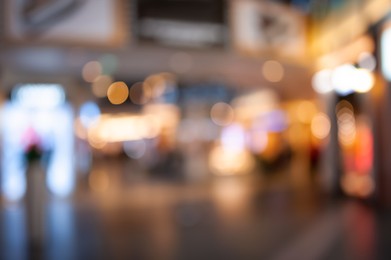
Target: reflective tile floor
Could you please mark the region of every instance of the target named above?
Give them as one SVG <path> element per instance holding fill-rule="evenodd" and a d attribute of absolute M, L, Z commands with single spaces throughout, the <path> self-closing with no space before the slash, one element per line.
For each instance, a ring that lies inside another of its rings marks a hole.
<path fill-rule="evenodd" d="M 266 178 L 254 175 L 214 178 L 201 182 L 170 181 L 150 178 L 129 177 L 123 167 L 106 166 L 102 165 L 93 170 L 96 177 L 80 178 L 78 189 L 72 198 L 64 200 L 48 197 L 45 206 L 43 242 L 41 246 L 32 246 L 26 233 L 26 209 L 23 203 L 2 203 L 0 225 L 0 259 L 184 259 L 188 260 L 195 259 L 331 259 L 391 259 L 391 214 L 377 210 L 359 201 L 345 199 L 332 202 L 322 196 L 310 185 L 302 186 L 292 185 L 287 176 L 275 178 Z"/>

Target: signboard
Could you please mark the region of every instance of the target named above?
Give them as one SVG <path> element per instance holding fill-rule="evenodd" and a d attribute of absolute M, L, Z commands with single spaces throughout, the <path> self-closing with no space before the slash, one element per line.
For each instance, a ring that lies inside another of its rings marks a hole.
<path fill-rule="evenodd" d="M 126 41 L 128 36 L 125 21 L 125 10 L 123 0 L 19 0 L 6 0 L 4 11 L 6 41 L 33 44 L 67 44 L 109 46 L 116 46 L 123 45 Z"/>
<path fill-rule="evenodd" d="M 246 0 L 239 1 L 235 0 L 231 0 L 230 21 L 231 19 L 232 34 L 234 47 L 243 52 L 253 54 L 273 51 L 279 54 L 291 56 L 300 56 L 304 54 L 306 46 L 306 40 L 305 19 L 302 14 L 287 6 L 264 1 Z"/>
<path fill-rule="evenodd" d="M 146 0 L 138 2 L 137 19 L 137 36 L 140 41 L 156 43 L 178 47 L 200 47 L 223 46 L 226 32 L 224 21 L 224 1 L 220 0 L 190 0 L 186 1 L 176 0 Z"/>

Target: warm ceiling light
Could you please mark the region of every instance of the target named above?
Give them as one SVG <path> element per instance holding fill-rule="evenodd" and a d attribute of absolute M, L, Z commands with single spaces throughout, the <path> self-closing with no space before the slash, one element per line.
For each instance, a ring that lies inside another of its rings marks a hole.
<path fill-rule="evenodd" d="M 107 94 L 107 96 L 109 100 L 112 104 L 117 105 L 124 103 L 127 99 L 129 95 L 129 91 L 128 87 L 125 83 L 121 81 L 117 81 L 117 82 L 112 83 L 108 89 Z"/>

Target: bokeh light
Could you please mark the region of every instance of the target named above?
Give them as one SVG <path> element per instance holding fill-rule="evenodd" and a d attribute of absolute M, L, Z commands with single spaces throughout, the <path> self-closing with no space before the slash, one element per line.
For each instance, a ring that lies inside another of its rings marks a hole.
<path fill-rule="evenodd" d="M 339 140 L 343 145 L 348 146 L 352 145 L 354 143 L 356 136 L 356 122 L 354 114 L 353 106 L 347 101 L 343 100 L 337 104 L 337 109 L 336 113 L 337 113 L 338 132 L 338 136 Z"/>
<path fill-rule="evenodd" d="M 107 96 L 109 100 L 112 104 L 117 105 L 124 103 L 127 99 L 129 95 L 129 91 L 128 87 L 125 83 L 121 81 L 117 81 L 117 82 L 112 83 L 108 89 L 107 94 Z"/>
<path fill-rule="evenodd" d="M 341 100 L 341 101 L 337 103 L 336 108 L 336 113 L 338 114 L 340 110 L 344 108 L 348 108 L 349 110 L 354 111 L 353 105 L 348 101 L 346 100 Z"/>
<path fill-rule="evenodd" d="M 223 128 L 221 135 L 221 143 L 224 148 L 225 149 L 233 151 L 241 151 L 245 149 L 245 145 L 246 135 L 245 131 L 241 125 L 237 124 L 233 124 Z"/>
<path fill-rule="evenodd" d="M 250 150 L 255 153 L 260 153 L 264 151 L 268 144 L 268 134 L 266 131 L 258 130 L 254 130 L 249 134 L 249 138 L 247 140 L 247 145 Z"/>
<path fill-rule="evenodd" d="M 332 84 L 336 92 L 340 94 L 341 95 L 347 95 L 353 93 L 355 89 L 355 84 L 354 80 L 357 76 L 356 69 L 353 65 L 349 64 L 345 64 L 338 67 L 334 69 L 331 78 Z"/>
<path fill-rule="evenodd" d="M 341 180 L 341 186 L 344 191 L 349 195 L 356 196 L 364 198 L 369 196 L 373 193 L 375 186 L 373 179 L 368 175 L 360 175 L 354 172 L 350 172 L 346 174 L 345 173 Z"/>
<path fill-rule="evenodd" d="M 366 69 L 370 71 L 374 71 L 376 67 L 376 59 L 372 54 L 367 52 L 364 52 L 360 54 L 358 59 L 358 63 L 360 67 Z"/>
<path fill-rule="evenodd" d="M 355 91 L 359 93 L 365 93 L 369 91 L 373 88 L 374 84 L 374 77 L 372 73 L 366 69 L 357 69 L 355 79 L 354 77 L 355 87 Z"/>
<path fill-rule="evenodd" d="M 91 124 L 96 123 L 99 118 L 100 114 L 100 110 L 97 104 L 93 102 L 90 101 L 85 103 L 80 107 L 80 111 L 79 114 L 80 120 L 84 127 L 87 128 L 91 126 Z"/>
<path fill-rule="evenodd" d="M 269 60 L 265 62 L 262 67 L 262 73 L 265 79 L 271 82 L 277 82 L 281 81 L 284 75 L 284 67 L 278 62 L 274 60 Z"/>
<path fill-rule="evenodd" d="M 108 75 L 114 74 L 115 73 L 118 66 L 118 58 L 113 54 L 103 54 L 99 59 L 99 61 L 102 67 L 102 73 Z"/>
<path fill-rule="evenodd" d="M 380 56 L 381 64 L 381 69 L 382 73 L 387 80 L 391 82 L 391 50 L 389 46 L 391 46 L 391 27 L 387 26 L 382 33 L 380 43 L 380 52 L 381 58 Z"/>
<path fill-rule="evenodd" d="M 124 142 L 123 144 L 123 148 L 126 155 L 130 158 L 135 159 L 139 159 L 145 154 L 146 150 L 146 144 L 145 140 L 141 139 L 140 140 L 128 141 Z"/>
<path fill-rule="evenodd" d="M 92 146 L 97 148 L 101 148 L 101 142 L 103 146 L 107 143 L 121 142 L 139 140 L 146 138 L 154 138 L 162 131 L 162 121 L 167 125 L 176 123 L 161 113 L 159 116 L 151 115 L 142 115 L 144 116 L 122 113 L 120 114 L 105 114 L 101 115 L 98 122 L 88 129 L 88 136 Z"/>
<path fill-rule="evenodd" d="M 104 147 L 107 143 L 108 142 L 104 140 L 98 135 L 97 131 L 96 131 L 90 129 L 87 134 L 89 145 L 90 143 L 90 146 L 96 149 L 100 149 L 104 148 Z"/>
<path fill-rule="evenodd" d="M 101 64 L 97 61 L 90 61 L 83 66 L 82 72 L 82 76 L 85 81 L 88 82 L 92 83 L 102 72 L 102 68 Z"/>
<path fill-rule="evenodd" d="M 339 66 L 332 70 L 323 70 L 318 72 L 313 76 L 312 80 L 312 84 L 313 88 L 316 92 L 321 94 L 329 92 L 335 90 L 339 94 L 344 96 L 350 94 L 354 92 L 363 93 L 370 91 L 374 85 L 374 77 L 370 70 L 366 68 L 357 68 L 351 64 L 345 64 L 340 66 Z"/>
<path fill-rule="evenodd" d="M 248 151 L 244 150 L 238 151 L 240 150 L 235 150 L 227 149 L 222 146 L 217 146 L 211 150 L 209 157 L 209 166 L 213 174 L 218 175 L 226 176 L 233 175 L 238 175 L 250 173 L 254 166 L 254 160 L 252 156 Z"/>
<path fill-rule="evenodd" d="M 327 137 L 329 135 L 331 127 L 331 123 L 329 118 L 326 114 L 322 113 L 317 113 L 319 114 L 315 115 L 311 122 L 311 132 L 313 136 L 319 139 L 323 139 Z"/>
<path fill-rule="evenodd" d="M 313 88 L 317 93 L 322 94 L 328 93 L 332 91 L 333 91 L 333 86 L 331 80 L 332 70 L 328 69 L 324 69 L 316 73 L 315 74 L 312 79 L 312 84 Z"/>
<path fill-rule="evenodd" d="M 130 87 L 129 93 L 129 97 L 131 101 L 135 104 L 141 105 L 145 104 L 149 101 L 151 100 L 152 94 L 152 88 L 148 83 L 144 82 L 137 82 Z"/>
<path fill-rule="evenodd" d="M 140 122 L 139 126 L 141 130 L 139 130 L 143 133 L 143 137 L 146 138 L 155 138 L 159 133 L 162 127 L 162 123 L 158 116 L 157 115 L 147 114 L 140 119 Z"/>
<path fill-rule="evenodd" d="M 212 121 L 217 125 L 222 126 L 226 126 L 232 123 L 234 119 L 234 111 L 232 107 L 228 104 L 223 102 L 219 102 L 215 104 L 214 104 L 211 109 L 210 114 Z"/>
<path fill-rule="evenodd" d="M 144 83 L 148 84 L 152 89 L 152 94 L 153 98 L 157 98 L 163 94 L 165 92 L 166 88 L 166 81 L 164 77 L 162 75 L 158 74 L 155 74 L 150 76 L 145 79 Z"/>
<path fill-rule="evenodd" d="M 109 86 L 113 83 L 113 79 L 111 76 L 105 75 L 100 75 L 93 81 L 92 86 L 92 90 L 93 94 L 97 97 L 102 98 L 106 97 Z"/>

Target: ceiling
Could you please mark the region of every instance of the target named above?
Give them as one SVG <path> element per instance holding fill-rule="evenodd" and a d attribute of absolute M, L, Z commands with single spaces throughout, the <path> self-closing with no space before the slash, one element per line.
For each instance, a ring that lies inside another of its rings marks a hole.
<path fill-rule="evenodd" d="M 310 98 L 314 96 L 311 85 L 312 63 L 305 56 L 292 60 L 266 51 L 254 56 L 241 54 L 228 44 L 218 48 L 199 48 L 167 47 L 157 44 L 150 44 L 139 42 L 135 39 L 120 47 L 98 47 L 90 45 L 64 44 L 38 44 L 27 41 L 20 42 L 4 41 L 4 22 L 1 18 L 0 33 L 2 41 L 0 41 L 0 82 L 3 89 L 8 89 L 21 81 L 49 81 L 62 80 L 70 83 L 74 88 L 70 87 L 72 91 L 80 92 L 80 88 L 87 85 L 82 79 L 81 74 L 82 68 L 87 62 L 100 59 L 102 55 L 109 54 L 116 59 L 117 69 L 112 73 L 116 80 L 133 81 L 142 80 L 150 74 L 162 72 L 172 72 L 178 75 L 179 82 L 183 85 L 202 82 L 215 82 L 222 83 L 240 90 L 267 88 L 275 89 L 283 99 Z M 281 81 L 273 83 L 266 80 L 262 74 L 262 67 L 265 61 L 271 59 L 276 60 L 282 64 L 284 69 L 284 75 Z M 0 6 L 3 10 L 4 6 Z"/>

